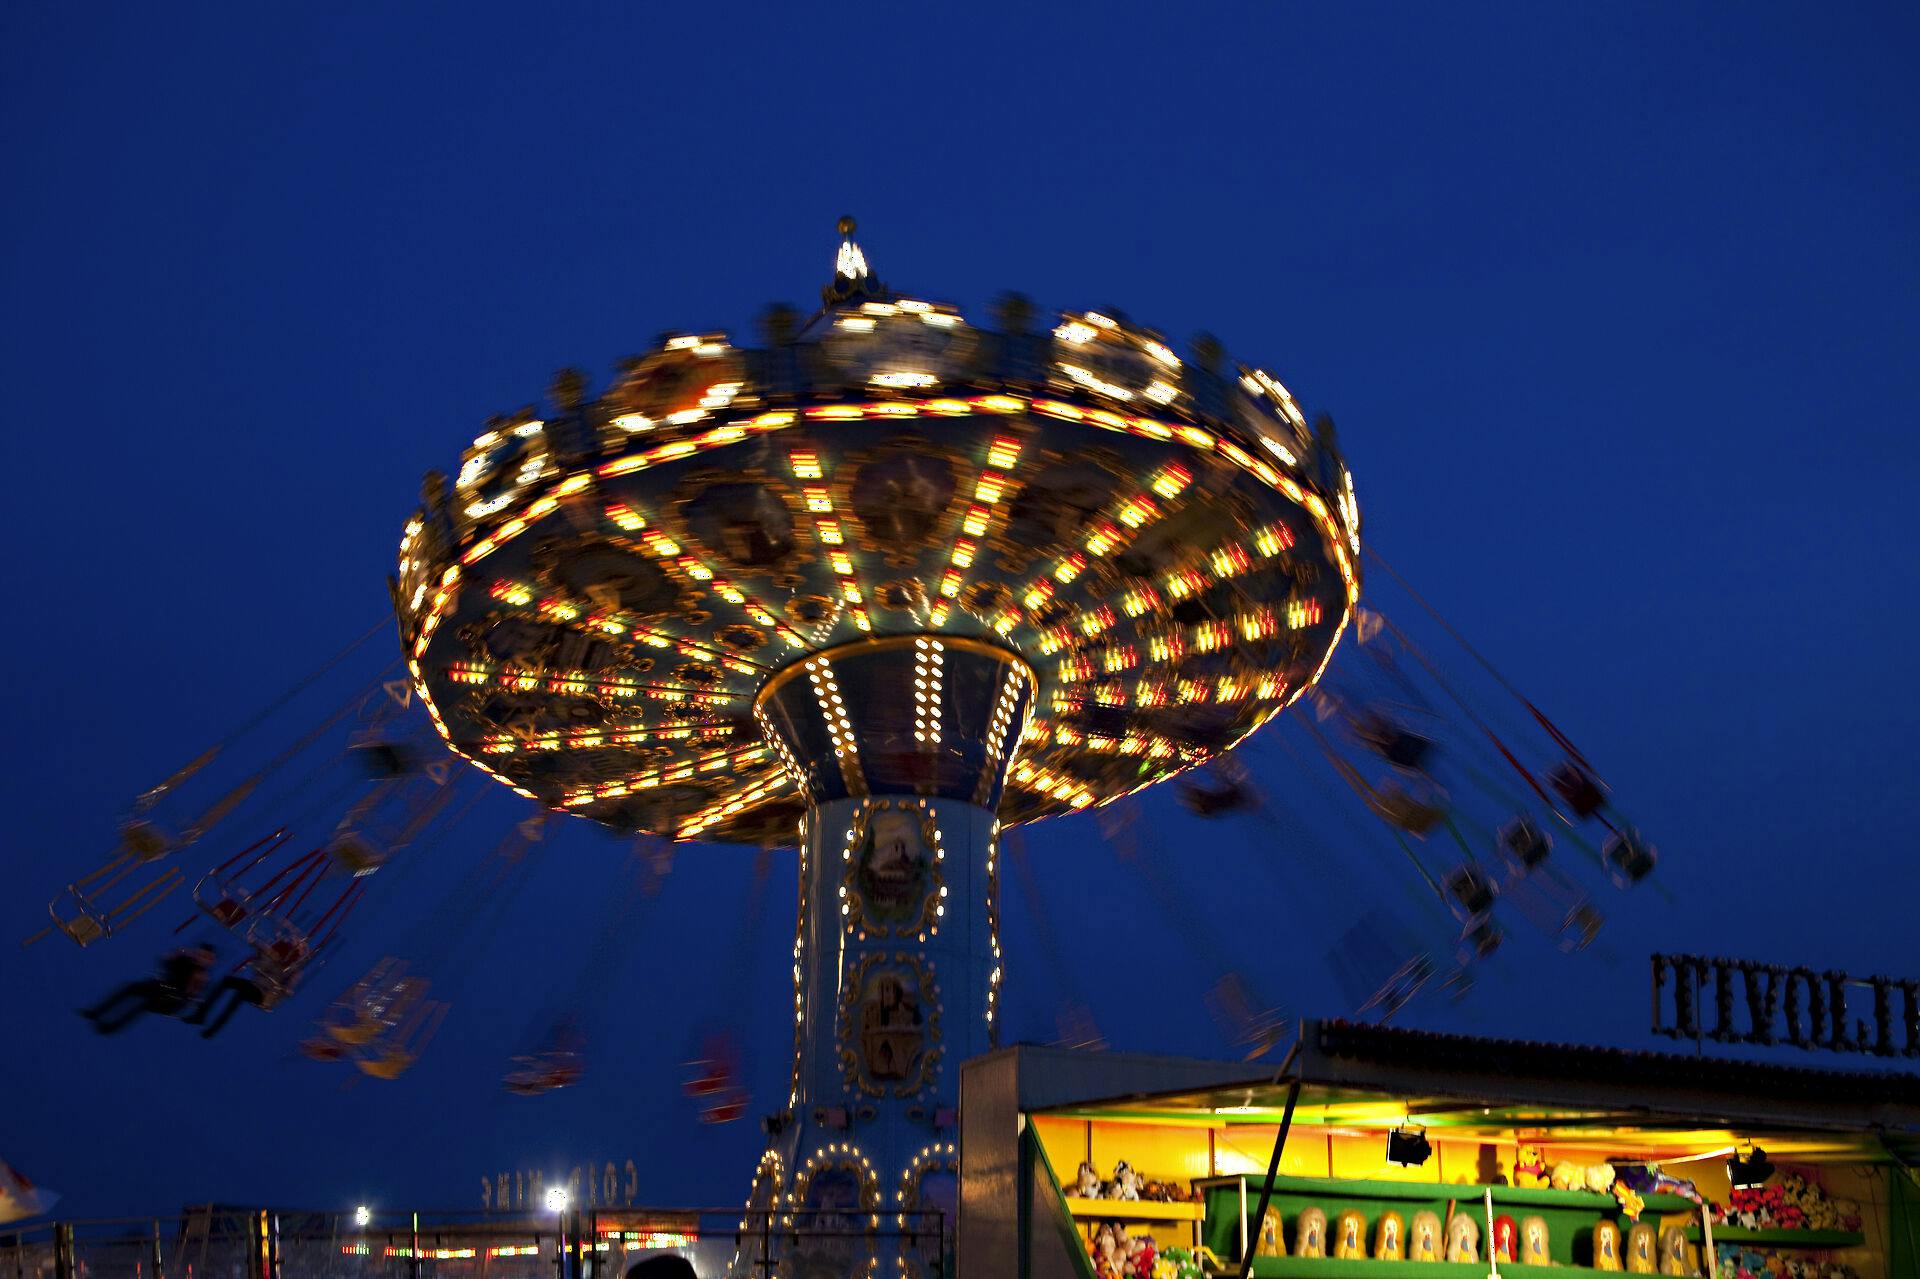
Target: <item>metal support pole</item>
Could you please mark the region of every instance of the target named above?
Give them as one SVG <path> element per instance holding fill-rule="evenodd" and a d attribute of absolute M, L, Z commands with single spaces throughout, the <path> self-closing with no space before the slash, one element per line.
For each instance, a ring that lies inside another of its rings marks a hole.
<path fill-rule="evenodd" d="M 56 1223 L 54 1227 L 54 1261 L 55 1279 L 75 1279 L 76 1267 L 74 1249 L 73 1226 L 69 1223 Z"/>
<path fill-rule="evenodd" d="M 421 1265 L 419 1227 L 419 1215 L 417 1209 L 411 1213 L 411 1243 L 409 1263 L 409 1273 L 412 1279 L 420 1279 L 422 1269 Z"/>
<path fill-rule="evenodd" d="M 1269 1205 L 1274 1180 L 1278 1174 L 1282 1153 L 1290 1128 L 1301 1086 L 1301 1078 L 1296 1074 L 1290 1082 L 1283 1116 L 1272 1152 L 1266 1178 L 1263 1182 L 1254 1218 L 1254 1240 L 1258 1239 L 1263 1228 L 1264 1215 Z M 1255 1247 L 1243 1248 L 1239 1279 L 1248 1279 L 1251 1273 Z"/>
<path fill-rule="evenodd" d="M 151 1223 L 150 1260 L 152 1272 L 152 1279 L 164 1279 L 164 1254 L 160 1222 L 155 1218 Z"/>

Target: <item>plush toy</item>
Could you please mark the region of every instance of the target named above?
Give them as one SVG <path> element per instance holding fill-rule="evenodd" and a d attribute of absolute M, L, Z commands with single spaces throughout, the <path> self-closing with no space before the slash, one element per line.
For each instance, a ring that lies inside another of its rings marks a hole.
<path fill-rule="evenodd" d="M 1694 1182 L 1672 1177 L 1653 1164 L 1627 1163 L 1616 1165 L 1613 1192 L 1624 1203 L 1628 1202 L 1622 1192 L 1623 1188 L 1635 1191 L 1641 1198 L 1644 1208 L 1644 1197 L 1651 1194 L 1674 1194 L 1685 1198 L 1699 1206 L 1705 1203 Z"/>
<path fill-rule="evenodd" d="M 1539 1146 L 1523 1145 L 1518 1148 L 1513 1169 L 1512 1183 L 1515 1187 L 1528 1188 L 1546 1188 L 1549 1184 L 1548 1169 Z"/>
<path fill-rule="evenodd" d="M 1365 1219 L 1359 1211 L 1348 1210 L 1339 1214 L 1335 1224 L 1333 1256 L 1338 1259 L 1364 1259 L 1366 1255 L 1364 1240 Z"/>
<path fill-rule="evenodd" d="M 1617 1180 L 1612 1187 L 1612 1192 L 1625 1214 L 1630 1220 L 1637 1221 L 1645 1207 L 1644 1199 L 1639 1191 Z"/>
<path fill-rule="evenodd" d="M 1376 1224 L 1376 1228 L 1373 1255 L 1374 1259 L 1398 1261 L 1405 1259 L 1405 1235 L 1403 1219 L 1398 1212 L 1388 1211 L 1383 1213 Z"/>
<path fill-rule="evenodd" d="M 1327 1223 L 1324 1211 L 1317 1207 L 1309 1207 L 1301 1211 L 1297 1219 L 1294 1256 L 1306 1258 L 1324 1258 L 1326 1254 L 1326 1237 Z"/>
<path fill-rule="evenodd" d="M 1263 1216 L 1254 1255 L 1276 1257 L 1285 1255 L 1282 1217 L 1277 1207 L 1269 1207 Z"/>
<path fill-rule="evenodd" d="M 1099 1199 L 1102 1193 L 1102 1183 L 1091 1162 L 1083 1161 L 1078 1166 L 1076 1182 L 1069 1193 L 1076 1197 L 1088 1199 Z"/>
<path fill-rule="evenodd" d="M 1651 1224 L 1642 1222 L 1635 1225 L 1628 1232 L 1626 1243 L 1626 1271 L 1637 1274 L 1657 1274 L 1655 1230 Z"/>
<path fill-rule="evenodd" d="M 1440 1241 L 1441 1233 L 1440 1220 L 1434 1212 L 1424 1210 L 1414 1214 L 1408 1238 L 1408 1259 L 1416 1261 L 1440 1261 L 1442 1256 Z"/>
<path fill-rule="evenodd" d="M 1151 1235 L 1135 1236 L 1129 1241 L 1125 1259 L 1126 1273 L 1130 1279 L 1151 1279 L 1157 1252 L 1156 1242 Z"/>
<path fill-rule="evenodd" d="M 1490 1257 L 1497 1262 L 1512 1263 L 1515 1259 L 1517 1244 L 1517 1223 L 1510 1215 L 1502 1214 L 1494 1219 L 1489 1242 Z"/>
<path fill-rule="evenodd" d="M 1593 1268 L 1597 1270 L 1618 1271 L 1622 1270 L 1620 1232 L 1616 1223 L 1603 1220 L 1593 1227 L 1592 1236 Z"/>
<path fill-rule="evenodd" d="M 1196 1249 L 1176 1246 L 1157 1252 L 1152 1271 L 1152 1279 L 1205 1279 L 1209 1262 L 1215 1270 L 1220 1268 L 1219 1258 L 1204 1247 Z"/>
<path fill-rule="evenodd" d="M 1477 1263 L 1479 1259 L 1479 1227 L 1470 1213 L 1460 1212 L 1452 1217 L 1446 1227 L 1447 1242 L 1445 1260 L 1449 1262 Z"/>
<path fill-rule="evenodd" d="M 1552 1188 L 1562 1190 L 1586 1191 L 1605 1193 L 1612 1187 L 1615 1179 L 1615 1171 L 1611 1164 L 1581 1165 L 1564 1161 L 1554 1165 L 1549 1178 Z"/>
<path fill-rule="evenodd" d="M 1116 1164 L 1114 1176 L 1105 1189 L 1104 1197 L 1112 1200 L 1135 1201 L 1140 1200 L 1140 1177 L 1126 1160 L 1121 1160 Z"/>
<path fill-rule="evenodd" d="M 1551 1265 L 1548 1228 L 1543 1216 L 1531 1215 L 1521 1220 L 1518 1262 L 1531 1265 Z"/>
<path fill-rule="evenodd" d="M 1116 1223 L 1106 1223 L 1101 1226 L 1089 1242 L 1089 1254 L 1097 1279 L 1128 1279 L 1123 1270 L 1123 1261 L 1126 1237 L 1124 1228 Z"/>
<path fill-rule="evenodd" d="M 1688 1247 L 1684 1231 L 1676 1227 L 1669 1227 L 1660 1232 L 1659 1248 L 1660 1252 L 1660 1274 L 1674 1276 L 1687 1276 L 1693 1273 L 1688 1256 Z"/>

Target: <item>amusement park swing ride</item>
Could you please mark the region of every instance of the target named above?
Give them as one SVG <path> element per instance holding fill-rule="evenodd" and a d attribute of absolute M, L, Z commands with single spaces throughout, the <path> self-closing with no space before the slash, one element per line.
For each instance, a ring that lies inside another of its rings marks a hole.
<path fill-rule="evenodd" d="M 204 808 L 186 800 L 288 696 L 139 798 L 110 857 L 53 900 L 49 929 L 84 947 L 119 936 L 184 887 L 197 925 L 241 939 L 266 1008 L 314 977 L 365 898 L 461 822 L 494 782 L 539 808 L 512 828 L 423 925 L 418 953 L 381 960 L 323 1012 L 301 1051 L 383 1080 L 404 1074 L 450 1011 L 440 981 L 473 910 L 512 898 L 552 821 L 580 817 L 641 841 L 635 890 L 613 916 L 643 908 L 676 843 L 798 848 L 800 905 L 792 952 L 792 1065 L 750 1204 L 814 1207 L 828 1187 L 862 1211 L 915 1206 L 925 1175 L 951 1166 L 959 1063 L 998 1043 L 1002 995 L 999 884 L 1014 829 L 1088 808 L 1107 814 L 1164 780 L 1197 817 L 1288 821 L 1235 749 L 1292 706 L 1289 755 L 1358 797 L 1368 839 L 1414 868 L 1421 927 L 1359 925 L 1339 959 L 1356 1014 L 1389 1017 L 1430 983 L 1460 992 L 1502 943 L 1501 904 L 1570 950 L 1589 944 L 1602 924 L 1584 879 L 1639 884 L 1656 861 L 1589 759 L 1363 542 L 1354 485 L 1328 418 L 1311 424 L 1282 382 L 1201 339 L 1186 356 L 1121 314 L 1074 310 L 1044 320 L 1022 297 L 1003 297 L 988 325 L 880 284 L 845 220 L 833 278 L 812 318 L 772 307 L 757 349 L 712 332 L 672 334 L 592 398 L 580 373 L 559 374 L 547 405 L 495 417 L 464 452 L 454 478 L 429 473 L 391 582 L 401 659 Z M 562 1012 L 505 1076 L 508 1091 L 527 1096 L 578 1083 L 587 1071 L 589 1019 Z M 737 1119 L 749 1106 L 728 1034 L 707 1037 L 687 1083 L 710 1121 Z M 1244 974 L 1226 970 L 1208 1000 L 1251 1056 L 1273 1047 L 1280 1017 Z M 1364 566 L 1377 566 L 1460 651 L 1443 664 L 1361 593 Z M 1161 895 L 1174 893 L 1119 819 L 1101 827 Z M 189 866 L 246 820 L 271 833 L 240 841 L 197 877 Z M 1078 997 L 1067 1038 L 1102 1042 Z M 295 691 L 359 651 L 370 632 Z"/>

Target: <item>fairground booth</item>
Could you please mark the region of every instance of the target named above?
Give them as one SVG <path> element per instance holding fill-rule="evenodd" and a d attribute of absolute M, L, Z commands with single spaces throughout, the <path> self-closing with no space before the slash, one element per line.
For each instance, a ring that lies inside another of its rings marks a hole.
<path fill-rule="evenodd" d="M 982 1056 L 964 1065 L 958 1258 L 960 1274 L 1083 1279 L 1228 1273 L 1308 1279 L 1537 1275 L 1550 1267 L 1648 1273 L 1828 1279 L 1907 1279 L 1920 1274 L 1920 1185 L 1909 1170 L 1920 1147 L 1920 1077 L 1904 1073 L 1829 1070 L 1686 1055 L 1484 1039 L 1350 1023 L 1306 1021 L 1280 1064 L 1208 1061 L 1020 1046 Z"/>

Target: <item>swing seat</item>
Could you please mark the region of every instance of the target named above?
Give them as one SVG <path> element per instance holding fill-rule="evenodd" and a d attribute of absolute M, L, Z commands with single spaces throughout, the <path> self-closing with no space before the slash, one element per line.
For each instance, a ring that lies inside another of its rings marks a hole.
<path fill-rule="evenodd" d="M 304 930 L 283 917 L 269 911 L 255 916 L 245 929 L 243 937 L 259 959 L 270 965 L 291 966 L 302 961 L 310 950 L 309 940 Z"/>
<path fill-rule="evenodd" d="M 329 1024 L 324 1027 L 327 1036 L 341 1044 L 349 1046 L 360 1046 L 372 1041 L 385 1029 L 385 1023 L 374 1017 L 364 1016 L 344 1024 Z"/>
<path fill-rule="evenodd" d="M 282 971 L 290 971 L 300 966 L 307 957 L 308 949 L 303 939 L 291 936 L 284 936 L 270 941 L 264 946 L 258 949 L 257 953 L 267 966 Z"/>
<path fill-rule="evenodd" d="M 1491 911 L 1497 896 L 1497 890 L 1493 882 L 1475 867 L 1461 866 L 1448 873 L 1445 882 L 1445 890 L 1454 903 L 1454 913 L 1465 921 L 1480 920 Z"/>
<path fill-rule="evenodd" d="M 1406 729 L 1382 715 L 1364 715 L 1354 726 L 1354 734 L 1362 744 L 1396 768 L 1408 771 L 1422 771 L 1433 746 L 1431 739 Z"/>
<path fill-rule="evenodd" d="M 1492 920 L 1483 918 L 1469 925 L 1461 937 L 1462 947 L 1461 962 L 1466 962 L 1470 959 L 1486 959 L 1497 953 L 1504 939 L 1504 933 Z"/>
<path fill-rule="evenodd" d="M 322 1036 L 310 1038 L 301 1042 L 298 1046 L 300 1052 L 311 1060 L 329 1062 L 342 1060 L 346 1054 L 346 1048 L 328 1038 Z"/>
<path fill-rule="evenodd" d="M 1548 775 L 1548 782 L 1577 818 L 1587 819 L 1605 805 L 1605 795 L 1594 779 L 1569 761 L 1555 767 Z"/>
<path fill-rule="evenodd" d="M 96 901 L 96 895 L 105 895 L 142 863 L 122 855 L 94 874 L 68 885 L 63 896 L 71 902 L 71 915 L 61 914 L 62 896 L 47 903 L 52 926 L 82 948 L 108 936 L 155 907 L 184 879 L 183 872 L 177 867 L 166 868 L 144 884 L 122 893 L 116 902 L 107 904 Z M 102 883 L 93 886 L 93 881 L 118 867 L 117 871 Z"/>
<path fill-rule="evenodd" d="M 135 860 L 142 863 L 158 859 L 170 852 L 178 845 L 178 841 L 156 823 L 138 818 L 125 822 L 120 828 L 121 844 Z"/>
<path fill-rule="evenodd" d="M 234 930 L 248 918 L 250 911 L 250 896 L 222 877 L 209 873 L 194 888 L 194 900 L 201 910 L 223 927 Z"/>
<path fill-rule="evenodd" d="M 407 1071 L 415 1061 L 415 1056 L 403 1050 L 395 1050 L 375 1057 L 358 1059 L 354 1064 L 361 1072 L 375 1078 L 386 1080 L 396 1079 Z"/>
<path fill-rule="evenodd" d="M 1533 870 L 1546 861 L 1552 849 L 1552 839 L 1530 817 L 1520 816 L 1501 828 L 1496 838 L 1500 851 L 1515 868 L 1523 873 Z"/>
<path fill-rule="evenodd" d="M 1240 1041 L 1244 1049 L 1243 1060 L 1253 1061 L 1273 1051 L 1286 1037 L 1291 1024 L 1278 1010 L 1270 1010 L 1252 1018 Z"/>
<path fill-rule="evenodd" d="M 1178 798 L 1182 805 L 1198 816 L 1209 819 L 1227 815 L 1250 806 L 1250 796 L 1244 787 L 1234 781 L 1219 785 L 1196 783 L 1183 785 L 1178 788 Z"/>
<path fill-rule="evenodd" d="M 1435 828 L 1445 816 L 1445 809 L 1440 805 L 1423 801 L 1402 790 L 1392 789 L 1377 792 L 1370 801 L 1376 813 L 1390 824 L 1418 838 L 1423 838 Z"/>
<path fill-rule="evenodd" d="M 351 831 L 338 835 L 328 846 L 328 856 L 335 865 L 354 878 L 363 877 L 379 869 L 387 859 L 387 851 L 363 832 Z"/>
<path fill-rule="evenodd" d="M 1401 965 L 1357 1012 L 1364 1013 L 1377 1010 L 1383 1021 L 1393 1015 L 1415 995 L 1434 974 L 1434 965 L 1428 956 L 1423 953 L 1414 956 Z"/>
<path fill-rule="evenodd" d="M 49 904 L 49 912 L 55 927 L 79 946 L 84 947 L 102 938 L 110 935 L 111 931 L 103 918 L 97 917 L 83 906 L 78 914 L 70 918 L 62 917 L 57 911 L 57 900 Z"/>
<path fill-rule="evenodd" d="M 1584 949 L 1596 939 L 1604 923 L 1604 916 L 1590 904 L 1583 903 L 1570 910 L 1563 923 L 1559 942 L 1561 949 L 1570 953 Z"/>
<path fill-rule="evenodd" d="M 702 1123 L 721 1124 L 735 1121 L 743 1116 L 748 1102 L 748 1096 L 743 1089 L 734 1089 L 717 1100 L 702 1108 L 700 1115 Z"/>
<path fill-rule="evenodd" d="M 562 1053 L 546 1056 L 538 1055 L 518 1057 L 511 1060 L 517 1068 L 506 1075 L 503 1082 L 507 1092 L 528 1097 L 578 1084 L 584 1075 L 584 1063 L 576 1053 Z"/>
<path fill-rule="evenodd" d="M 1612 880 L 1619 888 L 1628 888 L 1642 881 L 1653 871 L 1657 861 L 1657 852 L 1652 845 L 1645 843 L 1635 832 L 1613 834 L 1602 846 L 1602 855 L 1609 868 Z"/>
<path fill-rule="evenodd" d="M 420 763 L 416 754 L 406 743 L 369 733 L 357 736 L 349 744 L 348 751 L 368 777 L 377 780 L 386 780 L 408 775 L 419 771 Z"/>
<path fill-rule="evenodd" d="M 689 1097 L 711 1096 L 724 1091 L 730 1083 L 730 1072 L 716 1063 L 704 1062 L 689 1063 L 697 1072 L 685 1083 L 685 1091 Z"/>

